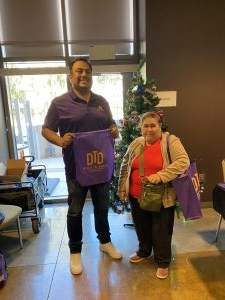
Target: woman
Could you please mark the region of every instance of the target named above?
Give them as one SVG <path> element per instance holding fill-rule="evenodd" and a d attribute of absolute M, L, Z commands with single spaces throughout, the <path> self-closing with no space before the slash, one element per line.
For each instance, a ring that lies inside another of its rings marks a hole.
<path fill-rule="evenodd" d="M 138 200 L 141 194 L 141 180 L 139 172 L 139 157 L 141 145 L 144 146 L 143 160 L 145 176 L 145 180 L 149 180 L 152 184 L 165 183 L 169 182 L 187 169 L 190 162 L 187 154 L 179 139 L 173 135 L 169 135 L 169 147 L 172 163 L 168 159 L 167 142 L 168 132 L 162 132 L 162 120 L 159 114 L 155 112 L 147 112 L 141 118 L 140 123 L 142 136 L 134 140 L 130 145 L 125 155 L 121 166 L 118 190 L 120 199 L 125 200 L 129 199 L 131 207 L 132 217 L 134 222 L 139 244 L 139 248 L 137 252 L 130 256 L 130 262 L 137 263 L 150 256 L 153 250 L 154 256 L 154 260 L 157 265 L 157 269 L 156 276 L 162 279 L 168 277 L 168 269 L 171 259 L 171 243 L 174 221 L 174 207 L 176 200 L 175 192 L 172 187 L 167 187 L 160 211 L 161 212 L 152 212 L 141 209 L 139 205 Z"/>

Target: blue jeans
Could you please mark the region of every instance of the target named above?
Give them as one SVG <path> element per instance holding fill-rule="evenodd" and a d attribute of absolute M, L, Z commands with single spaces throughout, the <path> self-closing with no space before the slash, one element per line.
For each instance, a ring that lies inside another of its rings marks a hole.
<path fill-rule="evenodd" d="M 70 253 L 80 253 L 82 248 L 82 240 L 83 236 L 82 223 L 82 211 L 84 206 L 85 200 L 88 191 L 89 189 L 91 194 L 94 210 L 95 230 L 97 234 L 97 237 L 102 244 L 107 243 L 111 241 L 110 236 L 110 232 L 108 220 L 109 198 L 109 184 L 105 183 L 97 184 L 92 186 L 82 187 L 79 183 L 72 179 L 67 176 L 66 178 L 67 182 L 68 192 L 68 205 L 69 205 L 67 217 L 67 230 L 69 239 L 69 243 Z"/>

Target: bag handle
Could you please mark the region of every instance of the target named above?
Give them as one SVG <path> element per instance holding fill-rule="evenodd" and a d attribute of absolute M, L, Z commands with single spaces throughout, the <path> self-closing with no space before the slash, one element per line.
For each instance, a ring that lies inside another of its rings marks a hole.
<path fill-rule="evenodd" d="M 171 162 L 172 164 L 171 153 L 170 155 L 169 144 L 169 136 L 170 136 L 168 133 L 167 138 L 167 152 L 170 164 Z"/>
<path fill-rule="evenodd" d="M 141 146 L 139 156 L 139 171 L 140 177 L 144 178 L 143 177 L 145 176 L 144 172 L 143 159 L 143 150 L 144 148 L 142 144 Z"/>
<path fill-rule="evenodd" d="M 169 133 L 167 136 L 167 151 L 170 164 L 171 163 L 172 163 L 171 155 L 169 149 Z M 190 175 L 189 170 L 189 168 L 185 171 Z"/>

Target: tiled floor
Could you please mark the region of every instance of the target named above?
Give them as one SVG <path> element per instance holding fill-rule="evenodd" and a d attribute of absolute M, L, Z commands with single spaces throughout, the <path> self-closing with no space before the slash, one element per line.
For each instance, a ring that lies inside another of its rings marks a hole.
<path fill-rule="evenodd" d="M 106 254 L 100 253 L 95 231 L 91 201 L 86 201 L 83 217 L 84 222 L 84 240 L 82 256 L 83 264 L 83 273 L 78 276 L 71 275 L 69 269 L 69 252 L 67 244 L 66 220 L 67 204 L 47 204 L 40 212 L 42 219 L 41 233 L 35 235 L 32 231 L 30 219 L 22 219 L 22 225 L 24 248 L 19 251 L 19 243 L 16 232 L 4 232 L 0 237 L 0 248 L 4 253 L 7 261 L 9 277 L 6 285 L 0 292 L 0 300 L 68 300 L 79 299 L 84 300 L 101 299 L 118 300 L 122 299 L 137 300 L 157 299 L 164 300 L 194 300 L 225 299 L 225 221 L 222 222 L 222 229 L 217 243 L 214 242 L 218 219 L 218 214 L 211 208 L 203 208 L 203 218 L 200 220 L 185 222 L 176 218 L 173 239 L 173 260 L 171 265 L 169 277 L 165 280 L 157 279 L 155 275 L 156 268 L 152 258 L 137 264 L 131 264 L 128 259 L 129 255 L 136 251 L 137 241 L 134 229 L 124 227 L 124 223 L 130 223 L 129 214 L 118 215 L 110 211 L 109 218 L 113 242 L 120 249 L 123 254 L 122 260 L 116 261 L 110 258 Z"/>

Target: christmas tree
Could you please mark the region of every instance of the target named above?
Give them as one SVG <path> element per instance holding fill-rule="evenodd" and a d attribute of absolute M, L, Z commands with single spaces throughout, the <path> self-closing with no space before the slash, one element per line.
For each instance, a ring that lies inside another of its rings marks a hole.
<path fill-rule="evenodd" d="M 140 129 L 138 125 L 139 124 L 140 116 L 144 113 L 150 111 L 157 111 L 162 119 L 162 111 L 160 108 L 156 107 L 159 103 L 161 99 L 157 96 L 156 91 L 156 84 L 154 79 L 144 79 L 141 73 L 141 70 L 146 60 L 143 60 L 140 64 L 138 69 L 134 75 L 130 82 L 129 88 L 127 92 L 127 98 L 125 103 L 124 112 L 124 119 L 119 121 L 120 140 L 116 142 L 115 149 L 115 158 L 114 173 L 113 178 L 110 185 L 110 200 L 112 209 L 117 213 L 121 213 L 125 211 L 130 211 L 129 203 L 124 201 L 120 201 L 117 193 L 118 191 L 118 183 L 120 167 L 122 162 L 123 157 L 130 143 L 136 138 L 140 136 Z M 165 125 L 164 123 L 162 130 L 165 130 Z"/>

